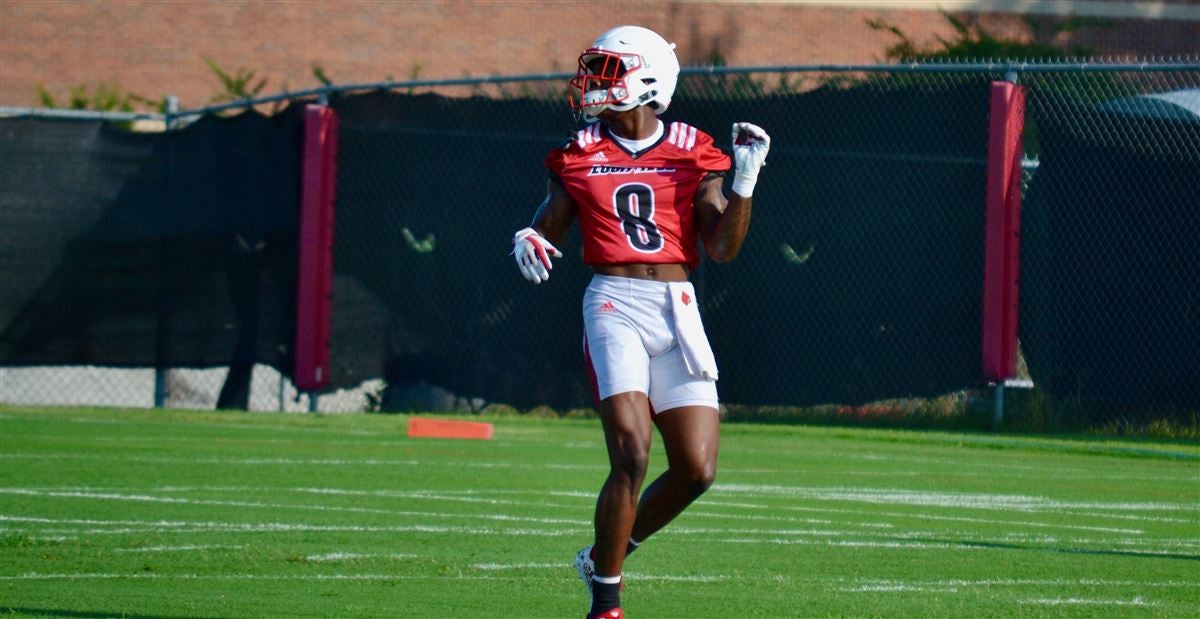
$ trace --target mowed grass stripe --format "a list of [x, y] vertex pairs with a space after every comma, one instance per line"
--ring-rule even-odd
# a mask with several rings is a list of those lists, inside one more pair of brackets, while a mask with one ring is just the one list
[[[22, 409], [5, 407], [0, 419], [0, 608], [25, 609], [18, 613], [230, 617], [412, 617], [576, 616], [585, 610], [584, 592], [569, 565], [575, 550], [588, 541], [595, 493], [607, 471], [597, 421], [496, 418], [497, 441], [407, 440], [403, 416]], [[719, 483], [673, 525], [643, 546], [627, 563], [626, 611], [633, 617], [938, 616], [1183, 616], [1200, 605], [1200, 447], [1170, 442], [1051, 439], [728, 424], [723, 430]], [[656, 444], [651, 467], [662, 467], [662, 449]]]

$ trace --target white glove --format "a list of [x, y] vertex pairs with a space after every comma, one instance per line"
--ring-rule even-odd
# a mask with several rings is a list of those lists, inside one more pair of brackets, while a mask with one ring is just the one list
[[771, 139], [763, 129], [755, 125], [744, 122], [737, 122], [732, 125], [733, 150], [735, 163], [735, 174], [731, 189], [735, 193], [744, 197], [750, 197], [756, 184], [760, 168], [765, 165], [765, 160], [769, 150]]
[[524, 228], [515, 234], [513, 240], [514, 248], [512, 254], [515, 258], [521, 274], [528, 280], [536, 284], [549, 280], [549, 271], [553, 268], [549, 257], [561, 257], [561, 252], [535, 230], [531, 228]]

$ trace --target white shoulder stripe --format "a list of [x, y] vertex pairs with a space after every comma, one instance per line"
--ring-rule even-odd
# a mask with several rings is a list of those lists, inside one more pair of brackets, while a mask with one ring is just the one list
[[672, 122], [671, 129], [668, 139], [673, 145], [686, 150], [690, 150], [694, 147], [696, 139], [697, 129], [685, 123], [679, 122]]
[[580, 148], [584, 148], [588, 145], [601, 141], [601, 136], [599, 124], [593, 124], [586, 128], [576, 132], [576, 137], [575, 142]]

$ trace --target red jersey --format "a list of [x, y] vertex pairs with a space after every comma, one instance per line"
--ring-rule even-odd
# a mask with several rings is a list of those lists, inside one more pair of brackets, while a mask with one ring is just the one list
[[549, 153], [544, 164], [563, 186], [578, 206], [578, 217], [584, 245], [584, 262], [589, 265], [632, 263], [686, 263], [693, 268], [699, 263], [693, 202], [700, 182], [711, 173], [725, 173], [731, 166], [730, 157], [716, 147], [709, 135], [684, 123], [674, 122], [664, 130], [662, 138], [653, 145], [637, 153], [627, 152], [599, 122], [578, 132], [575, 138]]

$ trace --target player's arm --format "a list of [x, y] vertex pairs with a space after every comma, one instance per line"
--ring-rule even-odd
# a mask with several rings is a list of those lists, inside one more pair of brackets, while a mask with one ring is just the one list
[[697, 218], [702, 241], [708, 256], [716, 262], [729, 262], [737, 256], [748, 232], [752, 207], [752, 198], [739, 195], [734, 193], [726, 199], [723, 189], [723, 176], [714, 174], [702, 180], [698, 188], [695, 200]]
[[697, 190], [695, 202], [699, 228], [704, 246], [709, 257], [718, 262], [732, 261], [739, 253], [749, 229], [752, 207], [752, 195], [759, 171], [764, 164], [770, 144], [770, 137], [760, 128], [752, 124], [739, 122], [733, 124], [733, 143], [735, 166], [735, 176], [728, 199], [722, 189], [722, 176], [712, 175], [702, 180]]
[[550, 257], [561, 257], [561, 252], [555, 247], [555, 243], [561, 243], [577, 215], [577, 206], [561, 183], [551, 178], [547, 184], [547, 195], [535, 213], [530, 226], [517, 232], [513, 239], [513, 253], [520, 271], [525, 278], [536, 284], [549, 279], [549, 271], [553, 268]]
[[547, 180], [547, 196], [535, 213], [530, 226], [553, 243], [561, 243], [565, 237], [577, 216], [578, 208], [574, 201], [560, 182], [553, 178]]

